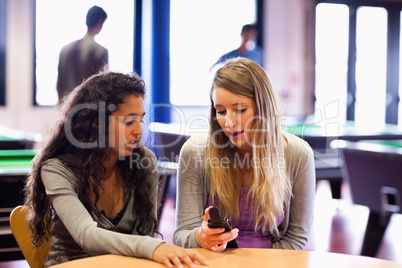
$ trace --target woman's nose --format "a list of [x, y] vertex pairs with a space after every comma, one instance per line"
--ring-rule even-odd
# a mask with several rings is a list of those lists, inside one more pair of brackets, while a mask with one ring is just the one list
[[229, 128], [233, 128], [236, 124], [237, 122], [235, 118], [232, 118], [234, 117], [229, 115], [229, 113], [226, 117], [225, 123], [225, 127]]
[[140, 122], [137, 122], [135, 125], [135, 126], [132, 131], [133, 136], [134, 135], [138, 135], [138, 136], [142, 135], [142, 126]]

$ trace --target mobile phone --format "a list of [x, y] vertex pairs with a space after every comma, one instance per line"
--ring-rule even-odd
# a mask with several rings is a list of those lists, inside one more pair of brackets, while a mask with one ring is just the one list
[[[225, 228], [225, 232], [232, 230], [232, 228], [230, 224], [228, 219], [225, 217], [223, 217], [222, 218], [218, 207], [212, 207], [209, 211], [210, 219], [208, 219], [208, 227], [211, 228]], [[227, 244], [227, 248], [238, 248], [238, 246], [236, 241], [235, 239], [230, 241]]]

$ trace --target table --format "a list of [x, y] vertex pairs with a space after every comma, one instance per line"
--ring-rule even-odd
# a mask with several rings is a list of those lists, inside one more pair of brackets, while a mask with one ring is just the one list
[[[369, 129], [356, 126], [354, 122], [348, 121], [343, 125], [339, 125], [337, 122], [324, 124], [320, 124], [304, 119], [296, 119], [289, 116], [282, 124], [285, 131], [300, 137], [310, 144], [313, 150], [315, 158], [316, 180], [328, 180], [331, 185], [332, 196], [339, 199], [341, 195], [342, 174], [341, 172], [342, 160], [339, 156], [339, 152], [330, 146], [332, 141], [340, 139], [352, 141], [379, 139], [383, 140], [402, 139], [402, 132], [394, 125], [386, 125], [381, 129]], [[149, 127], [153, 136], [155, 150], [159, 161], [177, 162], [181, 147], [186, 140], [192, 135], [206, 132], [206, 126], [190, 126], [175, 124], [151, 123]]]
[[9, 174], [16, 173], [26, 173], [30, 171], [32, 167], [31, 161], [33, 158], [39, 151], [38, 149], [10, 149], [8, 150], [0, 150], [0, 174], [11, 173]]
[[330, 181], [332, 194], [334, 198], [341, 198], [340, 190], [343, 179], [341, 169], [344, 160], [339, 156], [339, 151], [335, 148], [331, 148], [331, 143], [335, 140], [357, 141], [370, 140], [389, 140], [402, 139], [402, 132], [396, 125], [386, 124], [382, 129], [374, 128], [363, 128], [358, 126], [352, 121], [348, 121], [344, 124], [340, 125], [336, 122], [324, 124], [319, 124], [311, 122], [307, 120], [288, 120], [284, 122], [284, 130], [295, 135], [300, 137], [310, 144], [313, 150], [315, 158], [316, 172], [316, 180], [326, 180]]
[[40, 151], [31, 149], [19, 149], [17, 150], [0, 150], [0, 237], [1, 241], [0, 256], [0, 260], [8, 260], [23, 259], [23, 256], [11, 232], [9, 225], [9, 216], [13, 208], [23, 203], [23, 197], [24, 197], [22, 192], [26, 178], [32, 167], [32, 158]]
[[[209, 266], [205, 266], [197, 265], [197, 267], [215, 267], [224, 268], [228, 267], [233, 268], [239, 267], [244, 268], [264, 267], [299, 268], [332, 268], [354, 268], [358, 267], [371, 268], [402, 268], [402, 264], [384, 260], [367, 257], [323, 252], [302, 251], [271, 249], [257, 249], [240, 248], [236, 249], [229, 249], [221, 253], [217, 253], [204, 249], [192, 249], [200, 254], [209, 262]], [[104, 255], [76, 260], [52, 266], [55, 268], [91, 268], [130, 267], [153, 268], [161, 268], [166, 266], [149, 260], [115, 255]]]
[[42, 135], [41, 134], [25, 132], [16, 130], [0, 125], [0, 149], [30, 149], [34, 148], [35, 144], [39, 143], [42, 139]]
[[33, 158], [39, 151], [32, 149], [26, 149], [22, 150], [0, 150], [0, 199], [1, 209], [6, 207], [10, 209], [14, 208], [17, 205], [21, 204], [23, 195], [20, 192], [22, 189], [26, 177], [31, 170], [32, 166], [31, 162]]
[[344, 125], [340, 125], [336, 122], [331, 124], [322, 124], [310, 123], [305, 120], [297, 120], [290, 122], [285, 122], [284, 129], [288, 132], [296, 135], [307, 141], [313, 148], [322, 149], [330, 149], [330, 143], [334, 140], [340, 139], [349, 141], [370, 140], [387, 140], [402, 139], [402, 131], [395, 125], [387, 124], [382, 128], [371, 128], [358, 126], [352, 121], [346, 121]]
[[370, 211], [362, 247], [361, 251], [361, 255], [374, 256], [377, 252], [391, 217], [393, 213], [401, 213], [402, 175], [402, 140], [367, 140], [358, 142], [342, 141], [338, 141], [332, 145], [341, 150], [341, 154], [344, 164], [342, 168], [343, 177], [349, 184], [352, 199], [354, 203], [368, 207]]

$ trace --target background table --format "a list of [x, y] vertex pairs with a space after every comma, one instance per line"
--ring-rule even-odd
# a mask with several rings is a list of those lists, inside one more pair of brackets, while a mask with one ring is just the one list
[[41, 134], [25, 132], [16, 130], [0, 125], [0, 149], [30, 149], [34, 148], [34, 146], [42, 140], [42, 136]]
[[341, 183], [343, 182], [341, 169], [342, 165], [342, 159], [339, 154], [338, 150], [331, 147], [331, 143], [335, 140], [357, 141], [372, 140], [391, 140], [402, 139], [402, 133], [396, 125], [387, 124], [382, 128], [359, 127], [352, 121], [348, 121], [341, 125], [336, 122], [324, 124], [318, 124], [305, 120], [292, 118], [284, 122], [284, 129], [288, 132], [300, 137], [310, 144], [314, 152], [316, 169], [316, 180], [326, 180], [330, 181], [332, 194], [334, 198], [340, 198]]
[[0, 150], [0, 261], [9, 260], [23, 259], [23, 256], [11, 232], [9, 224], [9, 216], [13, 208], [22, 204], [24, 196], [22, 192], [26, 178], [32, 167], [32, 158], [40, 151], [29, 149], [23, 149], [19, 150]]
[[[191, 249], [198, 252], [209, 262], [209, 266], [203, 266], [199, 265], [196, 267], [226, 268], [247, 267], [251, 268], [258, 267], [304, 268], [361, 268], [402, 268], [402, 264], [368, 257], [347, 255], [334, 253], [271, 249], [256, 249], [241, 248], [237, 249], [230, 249], [220, 253], [215, 253], [211, 251], [203, 249]], [[161, 268], [166, 266], [149, 260], [113, 255], [104, 255], [102, 256], [92, 257], [68, 262], [53, 266], [55, 268], [91, 268], [130, 267], [153, 268]]]
[[[304, 119], [289, 118], [282, 122], [284, 131], [295, 135], [305, 140], [312, 148], [314, 153], [316, 173], [316, 180], [328, 180], [331, 185], [332, 197], [339, 199], [341, 196], [341, 185], [343, 181], [341, 169], [342, 163], [338, 150], [331, 148], [330, 143], [339, 139], [350, 141], [373, 140], [391, 140], [402, 139], [402, 133], [396, 125], [386, 125], [380, 129], [363, 128], [356, 126], [354, 122], [348, 120], [345, 124], [340, 125], [336, 122], [332, 124], [320, 124]], [[159, 161], [177, 162], [179, 153], [182, 145], [190, 136], [199, 133], [206, 133], [206, 127], [189, 126], [176, 124], [150, 123], [150, 129], [153, 143], [151, 143]]]

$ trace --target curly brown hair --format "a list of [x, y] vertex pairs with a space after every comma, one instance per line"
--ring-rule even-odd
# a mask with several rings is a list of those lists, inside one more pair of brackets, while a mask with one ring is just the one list
[[[95, 195], [95, 207], [102, 191], [101, 181], [106, 172], [106, 168], [102, 164], [109, 156], [107, 145], [109, 126], [109, 120], [103, 120], [111, 115], [113, 108], [125, 102], [125, 98], [131, 95], [144, 98], [145, 92], [145, 85], [140, 76], [135, 73], [126, 74], [114, 72], [104, 72], [92, 76], [77, 87], [67, 96], [59, 108], [56, 121], [49, 134], [44, 141], [41, 152], [34, 158], [32, 171], [29, 175], [24, 190], [25, 197], [24, 204], [29, 208], [28, 221], [29, 226], [32, 231], [32, 241], [36, 247], [43, 243], [44, 239], [49, 240], [50, 220], [54, 212], [51, 204], [46, 194], [44, 185], [41, 176], [41, 167], [48, 159], [57, 158], [62, 161], [64, 165], [73, 171], [79, 182], [79, 190], [78, 197], [88, 211], [99, 215], [101, 213], [95, 210], [90, 199], [91, 193]], [[117, 164], [121, 172], [125, 190], [125, 196], [134, 193], [134, 204], [133, 211], [138, 217], [137, 232], [142, 235], [153, 235], [157, 230], [157, 220], [153, 214], [149, 212], [154, 210], [155, 204], [149, 198], [152, 189], [150, 184], [144, 179], [149, 171], [138, 167], [141, 165], [129, 165], [133, 158], [129, 156]], [[132, 154], [136, 154], [135, 158], [140, 160], [144, 155], [144, 149], [140, 147], [133, 150]]]

